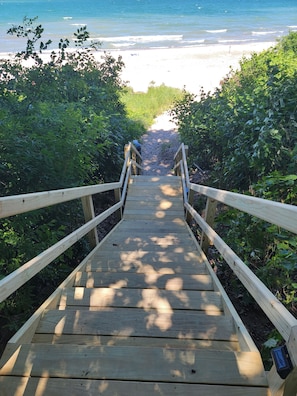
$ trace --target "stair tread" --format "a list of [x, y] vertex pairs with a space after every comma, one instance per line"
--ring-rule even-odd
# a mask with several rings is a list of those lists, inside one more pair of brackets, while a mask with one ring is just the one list
[[208, 396], [243, 396], [268, 396], [267, 388], [255, 386], [251, 387], [220, 385], [194, 384], [168, 383], [159, 382], [145, 382], [110, 380], [103, 380], [44, 378], [6, 377], [1, 380], [1, 385], [5, 394], [16, 394], [16, 392], [21, 392], [27, 396], [38, 394], [38, 389], [42, 388], [42, 396], [59, 396], [69, 394], [73, 396], [80, 396], [84, 395], [93, 396], [98, 396], [98, 390], [102, 390], [103, 396], [112, 396], [116, 395], [127, 396], [135, 395], [150, 396], [157, 394], [175, 396], [195, 396], [199, 395]]
[[210, 349], [219, 351], [223, 350], [240, 351], [238, 340], [210, 340], [171, 338], [164, 338], [154, 337], [152, 338], [144, 337], [104, 335], [61, 334], [58, 335], [54, 334], [36, 333], [33, 338], [32, 343], [38, 343], [61, 344], [100, 346], [104, 345], [115, 346], [139, 346], [148, 348], [155, 347], [182, 349]]
[[236, 341], [237, 337], [234, 331], [232, 318], [220, 315], [206, 315], [197, 311], [175, 310], [157, 310], [149, 309], [146, 311], [143, 309], [119, 308], [102, 308], [101, 310], [95, 311], [70, 309], [64, 310], [50, 310], [45, 312], [36, 330], [36, 333], [67, 334], [106, 335], [144, 337], [173, 338], [216, 340], [227, 340]]
[[141, 288], [145, 289], [155, 287], [160, 289], [173, 290], [213, 290], [213, 283], [210, 275], [206, 275], [170, 274], [158, 274], [154, 273], [148, 274], [143, 273], [115, 272], [106, 273], [94, 272], [78, 272], [74, 282], [74, 286], [95, 287], [127, 288]]
[[93, 288], [75, 287], [65, 289], [62, 294], [59, 307], [83, 306], [88, 307], [119, 307], [151, 309], [158, 309], [163, 311], [167, 308], [169, 310], [177, 309], [190, 310], [198, 310], [210, 313], [211, 311], [219, 315], [222, 311], [222, 303], [220, 293], [212, 291], [194, 291], [190, 290], [177, 292], [176, 291], [152, 289], [122, 289], [100, 288]]
[[[216, 351], [210, 350], [197, 350], [158, 348], [107, 346], [93, 346], [77, 345], [73, 349], [73, 345], [61, 344], [57, 345], [35, 344], [25, 344], [20, 346], [14, 346], [15, 352], [1, 369], [0, 375], [10, 375], [19, 376], [94, 379], [157, 382], [190, 383], [232, 385], [266, 386], [265, 374], [259, 354], [255, 352]], [[222, 370], [222, 367], [227, 367], [227, 370]]]

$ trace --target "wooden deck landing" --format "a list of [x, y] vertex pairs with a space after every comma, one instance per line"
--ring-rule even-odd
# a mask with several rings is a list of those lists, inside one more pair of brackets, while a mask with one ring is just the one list
[[122, 396], [147, 395], [256, 396], [268, 395], [267, 384], [261, 359], [257, 350], [213, 273], [208, 262], [198, 246], [185, 222], [180, 181], [179, 177], [153, 177], [137, 176], [131, 180], [123, 220], [93, 252], [77, 273], [73, 282], [63, 290], [57, 305], [45, 310], [32, 335], [32, 340], [20, 345], [10, 343], [1, 359], [0, 395], [74, 396], [89, 395]]

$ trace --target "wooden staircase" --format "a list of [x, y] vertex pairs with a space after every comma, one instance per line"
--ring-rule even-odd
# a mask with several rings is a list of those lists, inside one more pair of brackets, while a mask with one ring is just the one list
[[93, 395], [146, 396], [150, 395], [253, 396], [269, 395], [265, 374], [260, 355], [194, 238], [184, 219], [182, 191], [180, 177], [168, 176], [156, 177], [136, 176], [131, 179], [123, 219], [93, 252], [77, 274], [72, 285], [64, 289], [57, 306], [44, 312], [37, 326], [31, 342], [19, 345], [9, 344], [1, 360], [0, 395], [72, 396]]

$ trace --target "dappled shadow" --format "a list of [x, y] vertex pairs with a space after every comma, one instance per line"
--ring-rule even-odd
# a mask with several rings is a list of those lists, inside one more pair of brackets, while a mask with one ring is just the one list
[[[174, 215], [168, 220], [126, 219], [108, 236], [87, 260], [84, 269], [76, 274], [73, 285], [62, 292], [57, 309], [47, 310], [36, 327], [32, 344], [11, 347], [3, 357], [4, 366], [0, 378], [0, 389], [14, 389], [13, 394], [42, 396], [68, 394], [71, 388], [71, 395], [119, 395], [150, 394], [155, 395], [216, 394], [217, 387], [226, 386], [226, 394], [232, 394], [228, 388], [231, 383], [233, 389], [250, 384], [261, 389], [266, 384], [261, 359], [255, 352], [253, 356], [239, 351], [239, 344], [232, 317], [224, 314], [221, 296], [214, 288], [212, 277], [208, 271], [205, 260], [181, 218]], [[156, 203], [151, 213], [172, 213], [171, 201], [163, 198]], [[176, 198], [176, 190], [169, 185], [162, 185], [158, 193]], [[222, 370], [223, 365], [228, 367], [228, 371]]]

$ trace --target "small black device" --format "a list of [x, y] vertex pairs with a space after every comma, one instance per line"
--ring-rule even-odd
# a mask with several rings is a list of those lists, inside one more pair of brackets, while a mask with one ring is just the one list
[[279, 347], [272, 349], [271, 354], [278, 373], [281, 378], [284, 379], [288, 376], [291, 371], [293, 367], [292, 364], [286, 345], [284, 345]]

